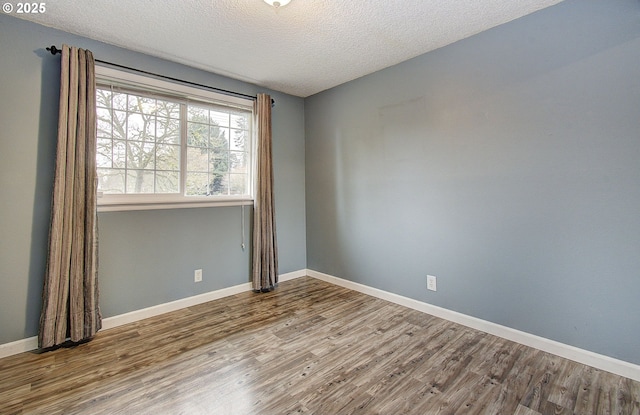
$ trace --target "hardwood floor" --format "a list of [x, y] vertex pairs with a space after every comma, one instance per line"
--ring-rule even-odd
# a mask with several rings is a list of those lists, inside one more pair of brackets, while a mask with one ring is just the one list
[[409, 309], [308, 277], [282, 283], [275, 292], [264, 294], [244, 293], [101, 332], [90, 343], [42, 354], [28, 353], [0, 359], [0, 414], [434, 414], [640, 414], [640, 383], [583, 365]]

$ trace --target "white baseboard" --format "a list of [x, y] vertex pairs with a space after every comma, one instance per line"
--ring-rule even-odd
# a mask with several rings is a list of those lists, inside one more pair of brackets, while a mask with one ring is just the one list
[[[102, 329], [104, 330], [116, 327], [133, 322], [196, 305], [244, 292], [251, 291], [252, 287], [251, 282], [242, 284], [210, 292], [158, 305], [112, 317], [103, 319]], [[306, 275], [306, 270], [300, 270], [284, 274], [277, 276], [280, 282], [286, 281], [301, 277]]]
[[306, 269], [304, 269], [280, 275], [279, 276], [278, 278], [280, 283], [281, 282], [292, 280], [297, 278], [304, 277], [308, 275]]
[[[251, 291], [252, 287], [251, 282], [242, 284], [174, 301], [150, 307], [103, 319], [102, 324], [102, 330], [106, 330], [173, 311], [207, 302], [244, 292]], [[8, 343], [0, 344], [0, 358], [34, 350], [38, 348], [38, 343], [37, 336], [32, 337]], [[305, 276], [307, 275], [306, 269], [301, 270], [279, 275], [279, 281], [282, 282]]]
[[130, 312], [112, 317], [104, 318], [102, 322], [102, 330], [106, 330], [159, 315], [211, 301], [251, 290], [251, 283], [242, 284], [210, 292], [165, 303]]
[[423, 302], [385, 291], [312, 270], [307, 270], [307, 275], [318, 279], [394, 303], [444, 319], [534, 348], [583, 364], [635, 380], [640, 382], [640, 366], [632, 363], [616, 359], [521, 331]]
[[37, 349], [38, 345], [38, 340], [37, 336], [31, 337], [8, 343], [0, 344], [0, 358], [6, 357]]

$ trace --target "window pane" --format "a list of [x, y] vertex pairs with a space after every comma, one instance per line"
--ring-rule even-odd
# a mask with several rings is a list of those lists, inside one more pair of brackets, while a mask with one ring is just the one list
[[228, 129], [215, 126], [212, 126], [210, 131], [211, 143], [211, 147], [218, 150], [229, 150], [228, 135]]
[[209, 123], [209, 111], [207, 108], [195, 106], [193, 105], [189, 105], [188, 110], [188, 121], [198, 122], [203, 123]]
[[127, 170], [126, 181], [126, 193], [154, 193], [154, 171], [136, 170]]
[[127, 144], [127, 168], [132, 169], [144, 169], [151, 170], [155, 169], [155, 144], [151, 142], [141, 142], [129, 141]]
[[142, 114], [130, 113], [127, 122], [127, 140], [144, 141], [155, 141], [155, 117]]
[[221, 152], [214, 150], [210, 150], [210, 166], [209, 170], [213, 172], [227, 172], [229, 169], [229, 153], [225, 151]]
[[157, 112], [158, 116], [172, 118], [177, 120], [180, 116], [180, 104], [174, 102], [162, 100], [158, 100], [157, 103], [158, 107], [157, 108]]
[[244, 151], [246, 147], [247, 143], [247, 131], [243, 130], [239, 130], [233, 129], [235, 130], [231, 130], [232, 138], [230, 144], [231, 150], [235, 150]]
[[204, 124], [196, 123], [188, 123], [188, 134], [187, 145], [192, 146], [207, 147], [209, 144], [209, 129], [208, 125]]
[[112, 130], [114, 139], [119, 139], [126, 140], [126, 118], [127, 120], [126, 112], [120, 111], [112, 111]]
[[125, 179], [124, 181], [125, 174], [125, 170], [107, 169], [97, 169], [97, 173], [99, 178], [98, 185], [98, 191], [106, 193], [117, 194], [121, 194], [125, 193]]
[[[205, 107], [190, 106], [189, 111], [188, 135], [187, 166], [188, 174], [187, 183], [189, 194], [212, 195], [246, 194], [248, 188], [247, 183], [249, 160], [249, 140], [250, 112], [245, 113], [232, 109], [226, 111], [218, 107], [213, 108], [208, 111], [209, 122], [205, 124]], [[202, 177], [207, 170], [209, 172], [206, 186]]]
[[209, 190], [211, 195], [228, 195], [228, 174], [224, 173], [214, 173], [209, 176], [210, 183], [209, 184]]
[[235, 173], [248, 173], [247, 164], [248, 154], [243, 152], [229, 152], [229, 163], [230, 167], [229, 168], [230, 172]]
[[112, 159], [113, 163], [113, 167], [122, 168], [126, 168], [126, 141], [122, 140], [113, 140], [113, 154]]
[[229, 126], [229, 113], [227, 112], [222, 112], [213, 110], [210, 112], [210, 116], [211, 122], [212, 124], [220, 126], [227, 127]]
[[113, 141], [109, 139], [98, 138], [97, 143], [97, 156], [96, 154], [97, 167], [113, 167]]
[[97, 108], [96, 112], [97, 114], [97, 137], [101, 137], [112, 138], [112, 122], [111, 115], [109, 110], [105, 108]]
[[231, 113], [230, 127], [241, 129], [248, 130], [250, 125], [250, 113]]
[[179, 171], [158, 171], [156, 174], [156, 193], [179, 193]]
[[248, 193], [247, 178], [248, 176], [244, 174], [230, 174], [230, 195], [244, 195]]
[[129, 95], [128, 98], [128, 110], [131, 112], [150, 114], [157, 112], [156, 104], [156, 100], [152, 98], [142, 97], [141, 96]]
[[208, 193], [208, 173], [188, 173], [186, 183], [186, 194], [190, 196], [206, 196]]
[[111, 101], [112, 95], [111, 91], [104, 89], [97, 89], [96, 92], [96, 106], [99, 107], [111, 108]]
[[126, 111], [127, 107], [127, 94], [118, 93], [114, 93], [112, 96], [112, 104], [114, 109]]
[[179, 170], [180, 166], [180, 146], [173, 145], [169, 145], [157, 144], [156, 147], [156, 164], [155, 168], [158, 170]]
[[209, 151], [205, 148], [195, 147], [187, 147], [187, 170], [190, 172], [208, 172], [209, 157], [208, 155]]
[[180, 144], [180, 124], [179, 120], [162, 117], [158, 117], [156, 123], [156, 141], [159, 143], [176, 144]]

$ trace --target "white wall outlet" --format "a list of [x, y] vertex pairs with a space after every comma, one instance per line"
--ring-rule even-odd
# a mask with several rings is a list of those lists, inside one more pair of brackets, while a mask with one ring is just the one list
[[202, 269], [198, 269], [194, 271], [194, 282], [201, 282], [202, 280]]
[[437, 291], [436, 278], [436, 277], [431, 275], [427, 275], [427, 289], [433, 291]]

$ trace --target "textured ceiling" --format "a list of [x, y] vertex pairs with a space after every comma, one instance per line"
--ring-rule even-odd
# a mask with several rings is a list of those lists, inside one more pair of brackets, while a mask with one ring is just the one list
[[46, 13], [17, 16], [65, 31], [231, 77], [297, 96], [305, 97], [430, 51], [562, 1], [556, 0], [294, 0], [288, 5], [277, 10], [260, 0], [185, 0], [181, 1], [137, 0], [56, 0], [47, 3]]

